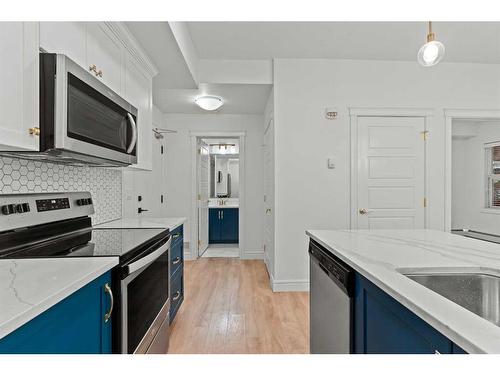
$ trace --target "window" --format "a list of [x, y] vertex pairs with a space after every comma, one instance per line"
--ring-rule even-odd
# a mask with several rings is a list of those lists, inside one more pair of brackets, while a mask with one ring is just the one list
[[486, 146], [486, 207], [491, 208], [500, 209], [500, 144], [490, 145], [492, 144]]

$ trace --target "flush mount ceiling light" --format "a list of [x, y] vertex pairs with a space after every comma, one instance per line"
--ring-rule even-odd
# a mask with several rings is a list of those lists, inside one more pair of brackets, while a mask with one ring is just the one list
[[208, 111], [214, 111], [220, 108], [224, 103], [221, 97], [206, 95], [205, 96], [201, 96], [195, 99], [195, 103], [201, 108]]
[[432, 23], [428, 21], [428, 27], [427, 42], [420, 49], [417, 56], [418, 61], [422, 66], [427, 67], [435, 65], [441, 61], [444, 56], [445, 48], [443, 44], [435, 39], [435, 35], [432, 31]]

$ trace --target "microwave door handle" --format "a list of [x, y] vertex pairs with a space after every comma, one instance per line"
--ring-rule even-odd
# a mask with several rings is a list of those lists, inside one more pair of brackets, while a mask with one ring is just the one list
[[152, 263], [170, 248], [171, 242], [171, 237], [167, 242], [159, 248], [142, 258], [132, 263], [127, 266], [127, 276], [148, 265]]
[[127, 112], [127, 116], [130, 122], [132, 131], [132, 138], [129, 146], [127, 150], [127, 153], [130, 154], [134, 148], [137, 142], [137, 126], [133, 117], [130, 113]]

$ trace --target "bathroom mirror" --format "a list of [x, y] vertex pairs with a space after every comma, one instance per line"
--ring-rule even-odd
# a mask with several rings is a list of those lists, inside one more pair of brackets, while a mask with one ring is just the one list
[[239, 158], [237, 154], [228, 155], [210, 154], [210, 198], [239, 198]]

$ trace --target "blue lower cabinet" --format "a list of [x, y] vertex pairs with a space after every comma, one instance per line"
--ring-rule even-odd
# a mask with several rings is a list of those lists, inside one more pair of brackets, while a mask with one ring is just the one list
[[221, 243], [225, 243], [227, 244], [239, 242], [239, 208], [209, 208], [209, 244]]
[[180, 307], [184, 299], [184, 286], [183, 271], [184, 267], [183, 246], [183, 227], [182, 225], [172, 231], [172, 238], [171, 253], [170, 257], [171, 261], [170, 266], [170, 302], [169, 319], [170, 324], [173, 322]]
[[183, 269], [179, 269], [173, 276], [173, 279], [171, 280], [171, 284], [170, 288], [171, 292], [170, 319], [170, 323], [172, 323], [184, 299], [184, 288], [183, 273]]
[[354, 330], [355, 352], [369, 354], [438, 354], [465, 353], [464, 351], [416, 315], [366, 279], [358, 274], [356, 278], [356, 285], [354, 305], [355, 317]]
[[112, 324], [111, 319], [105, 322], [105, 315], [110, 309], [110, 296], [106, 286], [111, 287], [111, 273], [108, 272], [80, 289], [0, 340], [0, 353], [7, 354], [88, 354], [111, 353], [111, 343], [112, 338], [111, 331]]

